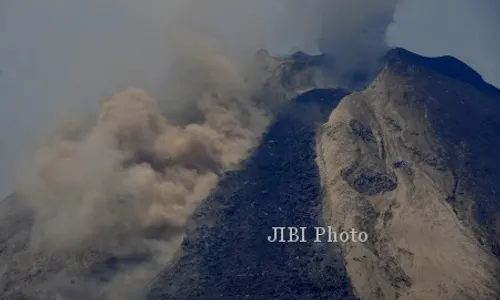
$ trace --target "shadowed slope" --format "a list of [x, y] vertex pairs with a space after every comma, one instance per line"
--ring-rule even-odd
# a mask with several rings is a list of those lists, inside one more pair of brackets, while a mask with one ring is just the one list
[[267, 235], [272, 235], [272, 226], [318, 226], [318, 217], [321, 211], [321, 190], [319, 184], [318, 171], [314, 161], [314, 145], [316, 125], [322, 121], [345, 93], [337, 90], [315, 90], [298, 97], [294, 104], [286, 107], [264, 137], [261, 146], [243, 170], [229, 174], [221, 183], [218, 189], [204, 204], [194, 220], [196, 227], [188, 236], [183, 246], [183, 253], [176, 265], [164, 273], [153, 286], [149, 299], [342, 299], [353, 299], [339, 256], [325, 243], [272, 243], [267, 242]]

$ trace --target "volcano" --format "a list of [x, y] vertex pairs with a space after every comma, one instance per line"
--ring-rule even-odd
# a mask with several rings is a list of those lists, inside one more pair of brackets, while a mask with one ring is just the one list
[[[332, 87], [333, 83], [324, 73], [328, 58], [299, 53], [284, 59], [271, 58], [265, 51], [257, 53], [259, 68], [269, 70], [261, 97], [280, 97], [274, 107], [275, 117], [255, 150], [239, 169], [224, 173], [216, 188], [201, 203], [187, 224], [182, 245], [172, 261], [143, 287], [140, 299], [217, 300], [326, 299], [401, 300], [466, 299], [489, 300], [500, 299], [500, 150], [500, 90], [485, 82], [477, 72], [453, 57], [427, 58], [397, 47], [386, 53], [380, 73], [362, 90], [354, 92]], [[0, 299], [107, 299], [104, 295], [91, 292], [110, 281], [116, 274], [148, 257], [109, 257], [82, 263], [82, 258], [70, 253], [38, 261], [27, 245], [33, 228], [32, 213], [23, 205], [19, 195], [13, 195], [3, 201], [0, 209]], [[353, 228], [368, 233], [367, 242], [296, 242], [271, 243], [268, 239], [274, 227], [306, 227], [309, 233], [313, 228], [328, 226], [339, 232]], [[72, 288], [82, 281], [59, 277], [60, 271], [70, 267], [79, 269], [78, 276], [92, 279], [92, 284]], [[44, 284], [55, 281], [71, 280], [66, 285]], [[92, 249], [82, 250], [92, 257]], [[89, 294], [78, 292], [87, 289]]]

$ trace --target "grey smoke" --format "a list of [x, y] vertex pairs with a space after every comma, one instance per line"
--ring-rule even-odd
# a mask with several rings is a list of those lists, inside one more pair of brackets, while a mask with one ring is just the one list
[[385, 41], [386, 31], [388, 27], [393, 21], [393, 17], [397, 4], [400, 0], [376, 0], [370, 1], [362, 0], [340, 1], [333, 1], [323, 0], [320, 6], [321, 10], [318, 15], [322, 16], [322, 23], [321, 30], [318, 42], [321, 52], [331, 54], [335, 60], [333, 66], [334, 72], [340, 76], [358, 71], [362, 71], [372, 73], [378, 71], [377, 64], [377, 59], [383, 55], [388, 49]]
[[[178, 51], [174, 56], [177, 62], [171, 65], [178, 75], [189, 71], [189, 77], [183, 78], [184, 84], [189, 86], [189, 93], [180, 89], [169, 96], [183, 98], [166, 99], [166, 104], [181, 100], [188, 112], [182, 109], [177, 112], [180, 125], [161, 113], [160, 104], [140, 89], [130, 89], [116, 94], [102, 104], [98, 119], [92, 125], [75, 123], [56, 134], [36, 152], [33, 167], [23, 177], [19, 199], [35, 214], [28, 249], [17, 254], [36, 261], [18, 265], [8, 265], [7, 270], [14, 268], [17, 274], [27, 274], [33, 266], [48, 279], [25, 289], [29, 293], [36, 288], [56, 294], [67, 291], [97, 299], [132, 299], [140, 294], [145, 285], [172, 259], [182, 240], [185, 223], [196, 207], [216, 185], [221, 173], [237, 167], [256, 143], [270, 121], [269, 115], [252, 101], [252, 91], [237, 67], [222, 51], [215, 41], [187, 33], [171, 39]], [[90, 272], [109, 260], [114, 260], [127, 265], [115, 271], [109, 271], [104, 283], [99, 279], [103, 274]], [[67, 267], [58, 267], [54, 261], [62, 260], [69, 252], [75, 256], [64, 261]], [[81, 261], [76, 257], [90, 255], [92, 259]], [[12, 280], [7, 273], [0, 273], [3, 280]], [[89, 284], [95, 286], [91, 292], [83, 292]], [[189, 114], [189, 121], [181, 117], [185, 114]], [[70, 282], [61, 278], [75, 278]], [[177, 80], [172, 75], [170, 84]]]

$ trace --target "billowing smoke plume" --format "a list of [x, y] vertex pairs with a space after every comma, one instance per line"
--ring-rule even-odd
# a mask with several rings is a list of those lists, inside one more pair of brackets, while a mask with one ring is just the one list
[[[189, 107], [190, 122], [184, 125], [174, 124], [161, 114], [156, 103], [143, 90], [131, 89], [115, 95], [103, 104], [97, 124], [87, 132], [78, 132], [74, 129], [38, 151], [34, 176], [25, 191], [28, 204], [35, 212], [30, 244], [32, 251], [49, 256], [61, 256], [65, 252], [87, 254], [91, 250], [96, 254], [89, 263], [91, 268], [111, 259], [125, 265], [122, 270], [110, 275], [106, 284], [93, 290], [92, 296], [98, 299], [128, 299], [137, 292], [168, 263], [179, 246], [186, 221], [198, 204], [216, 185], [220, 174], [237, 166], [256, 143], [269, 122], [269, 118], [264, 111], [253, 103], [251, 90], [228, 58], [219, 53], [209, 51], [206, 44], [201, 43], [205, 48], [204, 54], [194, 51], [183, 58], [193, 67], [191, 77], [193, 103]], [[77, 276], [85, 267], [80, 265], [74, 269], [64, 268], [64, 277], [79, 277], [68, 287], [59, 279], [45, 283], [40, 288], [49, 291], [53, 289], [75, 291], [84, 288], [101, 275]], [[62, 277], [52, 274], [54, 279]], [[50, 267], [46, 269], [41, 272], [49, 272]]]
[[322, 52], [327, 52], [332, 54], [340, 60], [345, 66], [345, 68], [353, 67], [362, 67], [364, 63], [370, 63], [379, 56], [384, 54], [387, 49], [385, 40], [387, 27], [393, 22], [393, 17], [397, 4], [400, 0], [372, 0], [374, 1], [360, 0], [344, 1], [340, 0], [332, 1], [326, 0], [322, 0], [321, 12], [322, 18], [322, 29], [319, 41], [319, 47]]
[[[63, 95], [75, 99], [101, 96], [127, 85], [153, 90], [155, 101], [140, 89], [128, 89], [113, 96], [102, 104], [97, 121], [69, 127], [37, 151], [34, 167], [23, 181], [23, 196], [34, 215], [28, 249], [19, 253], [5, 269], [11, 271], [0, 274], [4, 287], [26, 282], [18, 289], [35, 294], [42, 289], [48, 298], [58, 296], [64, 299], [130, 299], [138, 295], [146, 283], [172, 259], [182, 240], [186, 221], [196, 207], [216, 186], [221, 173], [238, 166], [249, 154], [270, 121], [270, 113], [254, 102], [255, 86], [245, 79], [257, 77], [245, 67], [259, 48], [308, 50], [316, 48], [316, 37], [320, 37], [320, 46], [333, 54], [338, 66], [347, 71], [358, 68], [378, 55], [383, 45], [383, 29], [390, 22], [394, 1], [283, 1], [278, 4], [271, 1], [217, 0], [174, 0], [122, 1], [75, 1], [81, 4], [76, 11], [87, 16], [74, 35], [82, 37], [72, 49], [78, 49], [78, 55], [60, 55], [63, 77], [72, 78], [70, 88], [57, 84], [65, 81], [50, 80], [40, 75], [36, 86], [43, 90], [62, 88], [61, 100], [43, 102], [54, 92], [38, 94], [36, 88], [25, 96], [39, 97], [33, 104], [49, 110], [66, 104]], [[64, 16], [65, 8], [76, 9], [73, 4], [47, 0], [48, 7], [39, 7], [47, 18]], [[54, 45], [54, 51], [59, 51], [64, 34], [45, 41]], [[58, 62], [56, 54], [50, 54], [53, 63]], [[95, 25], [106, 27], [113, 24], [108, 32]], [[109, 21], [98, 14], [114, 16]], [[157, 65], [165, 68], [165, 75], [157, 69]], [[55, 67], [49, 63], [46, 72]], [[118, 16], [113, 9], [123, 10]], [[87, 86], [96, 90], [86, 91]]]
[[350, 77], [355, 80], [366, 81], [378, 71], [378, 60], [388, 49], [386, 42], [386, 32], [388, 27], [393, 21], [393, 17], [398, 0], [353, 0], [349, 1], [337, 0], [322, 0], [321, 10], [322, 24], [318, 42], [320, 51], [333, 56], [332, 71], [336, 77], [343, 79], [341, 83], [349, 84]]

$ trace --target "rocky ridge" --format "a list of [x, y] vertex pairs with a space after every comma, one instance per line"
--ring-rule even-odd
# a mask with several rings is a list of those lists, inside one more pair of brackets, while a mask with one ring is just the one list
[[352, 227], [369, 232], [369, 243], [343, 244], [343, 254], [356, 294], [364, 299], [499, 299], [500, 291], [498, 250], [500, 231], [500, 201], [498, 195], [498, 185], [500, 174], [496, 171], [500, 161], [497, 154], [500, 150], [500, 102], [499, 91], [482, 81], [474, 71], [462, 63], [449, 57], [433, 59], [421, 57], [402, 49], [395, 49], [386, 56], [388, 63], [367, 89], [344, 98], [321, 129], [320, 137], [317, 144], [318, 162], [322, 176], [322, 184], [326, 193], [324, 214], [327, 222], [339, 229]]

